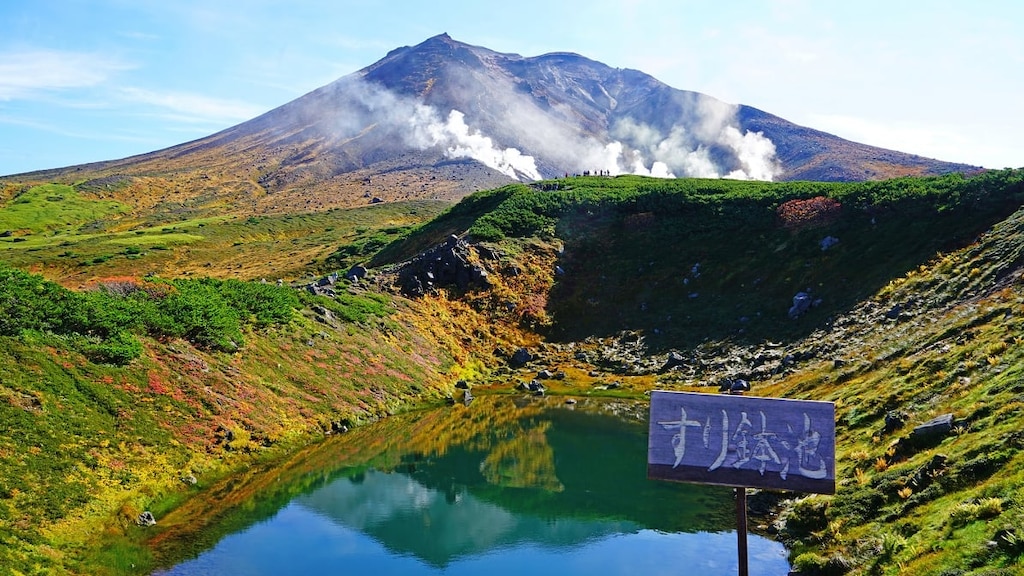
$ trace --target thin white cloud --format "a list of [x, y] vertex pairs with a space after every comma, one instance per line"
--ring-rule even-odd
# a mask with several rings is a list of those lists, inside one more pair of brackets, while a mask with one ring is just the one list
[[117, 72], [133, 68], [131, 64], [100, 54], [49, 50], [21, 50], [0, 53], [0, 100], [12, 100], [32, 97], [38, 93], [96, 86], [102, 83]]
[[[915, 123], [878, 120], [842, 115], [813, 113], [808, 115], [806, 123], [816, 128], [857, 142], [946, 161], [983, 164], [998, 156], [998, 151], [989, 149], [992, 143], [974, 140], [963, 130], [964, 126], [949, 126], [937, 124], [924, 125]], [[999, 137], [995, 134], [991, 134], [994, 139]], [[1004, 166], [987, 166], [997, 168]]]
[[175, 121], [227, 123], [248, 120], [266, 111], [266, 107], [237, 100], [221, 99], [193, 93], [164, 91], [158, 92], [140, 88], [129, 87], [120, 89], [121, 96], [129, 102], [151, 106], [168, 111]]
[[68, 129], [65, 125], [28, 118], [0, 114], [0, 124], [10, 125], [53, 134], [67, 138], [98, 141], [132, 142], [149, 143], [154, 141], [151, 136], [125, 134], [108, 131], [101, 132], [87, 131]]

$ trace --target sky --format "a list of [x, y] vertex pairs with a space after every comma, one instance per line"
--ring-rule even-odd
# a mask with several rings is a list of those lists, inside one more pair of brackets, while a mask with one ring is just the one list
[[1024, 3], [1017, 0], [946, 1], [942, 0], [738, 0], [711, 2], [704, 0], [518, 0], [510, 3], [485, 0], [388, 1], [384, 0], [2, 0], [0, 12], [0, 175], [121, 158], [197, 139], [242, 122], [373, 63], [396, 47], [413, 45], [445, 31], [458, 41], [530, 57], [556, 51], [574, 52], [614, 67], [642, 70], [674, 88], [702, 92], [730, 103], [752, 106], [800, 124], [860, 142], [939, 159], [996, 168], [1024, 167]]

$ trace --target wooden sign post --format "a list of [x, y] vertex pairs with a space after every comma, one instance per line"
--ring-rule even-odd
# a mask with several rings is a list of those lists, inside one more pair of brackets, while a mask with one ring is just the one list
[[737, 530], [740, 576], [747, 576], [746, 515], [746, 487], [830, 494], [835, 493], [835, 418], [834, 403], [728, 395], [656, 391], [651, 394], [648, 454], [648, 477], [653, 479], [737, 487]]

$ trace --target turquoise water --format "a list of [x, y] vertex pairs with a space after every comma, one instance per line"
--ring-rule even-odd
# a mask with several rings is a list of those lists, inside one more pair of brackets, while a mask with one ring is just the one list
[[[231, 490], [248, 490], [252, 498], [213, 515], [218, 520], [178, 519], [204, 528], [177, 538], [197, 540], [160, 548], [173, 565], [158, 575], [244, 574], [251, 575], [328, 573], [333, 574], [589, 574], [737, 574], [732, 490], [646, 480], [646, 429], [641, 417], [647, 406], [588, 401], [572, 407], [553, 400], [481, 398], [467, 409], [461, 406], [396, 418], [347, 434], [287, 465], [287, 471], [269, 470], [252, 480], [214, 491], [217, 499], [231, 499]], [[750, 534], [749, 550], [752, 575], [785, 575], [790, 570], [781, 544]]]

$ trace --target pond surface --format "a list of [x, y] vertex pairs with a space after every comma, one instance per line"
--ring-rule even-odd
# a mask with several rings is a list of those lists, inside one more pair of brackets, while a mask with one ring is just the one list
[[[394, 417], [331, 439], [272, 469], [258, 470], [214, 486], [160, 522], [149, 547], [165, 568], [159, 575], [352, 573], [395, 574], [670, 574], [731, 575], [737, 573], [734, 503], [731, 489], [651, 481], [646, 478], [647, 436], [645, 403], [586, 400], [572, 406], [553, 398], [480, 397], [473, 404]], [[785, 575], [790, 570], [782, 544], [753, 535], [748, 538], [751, 574]]]

